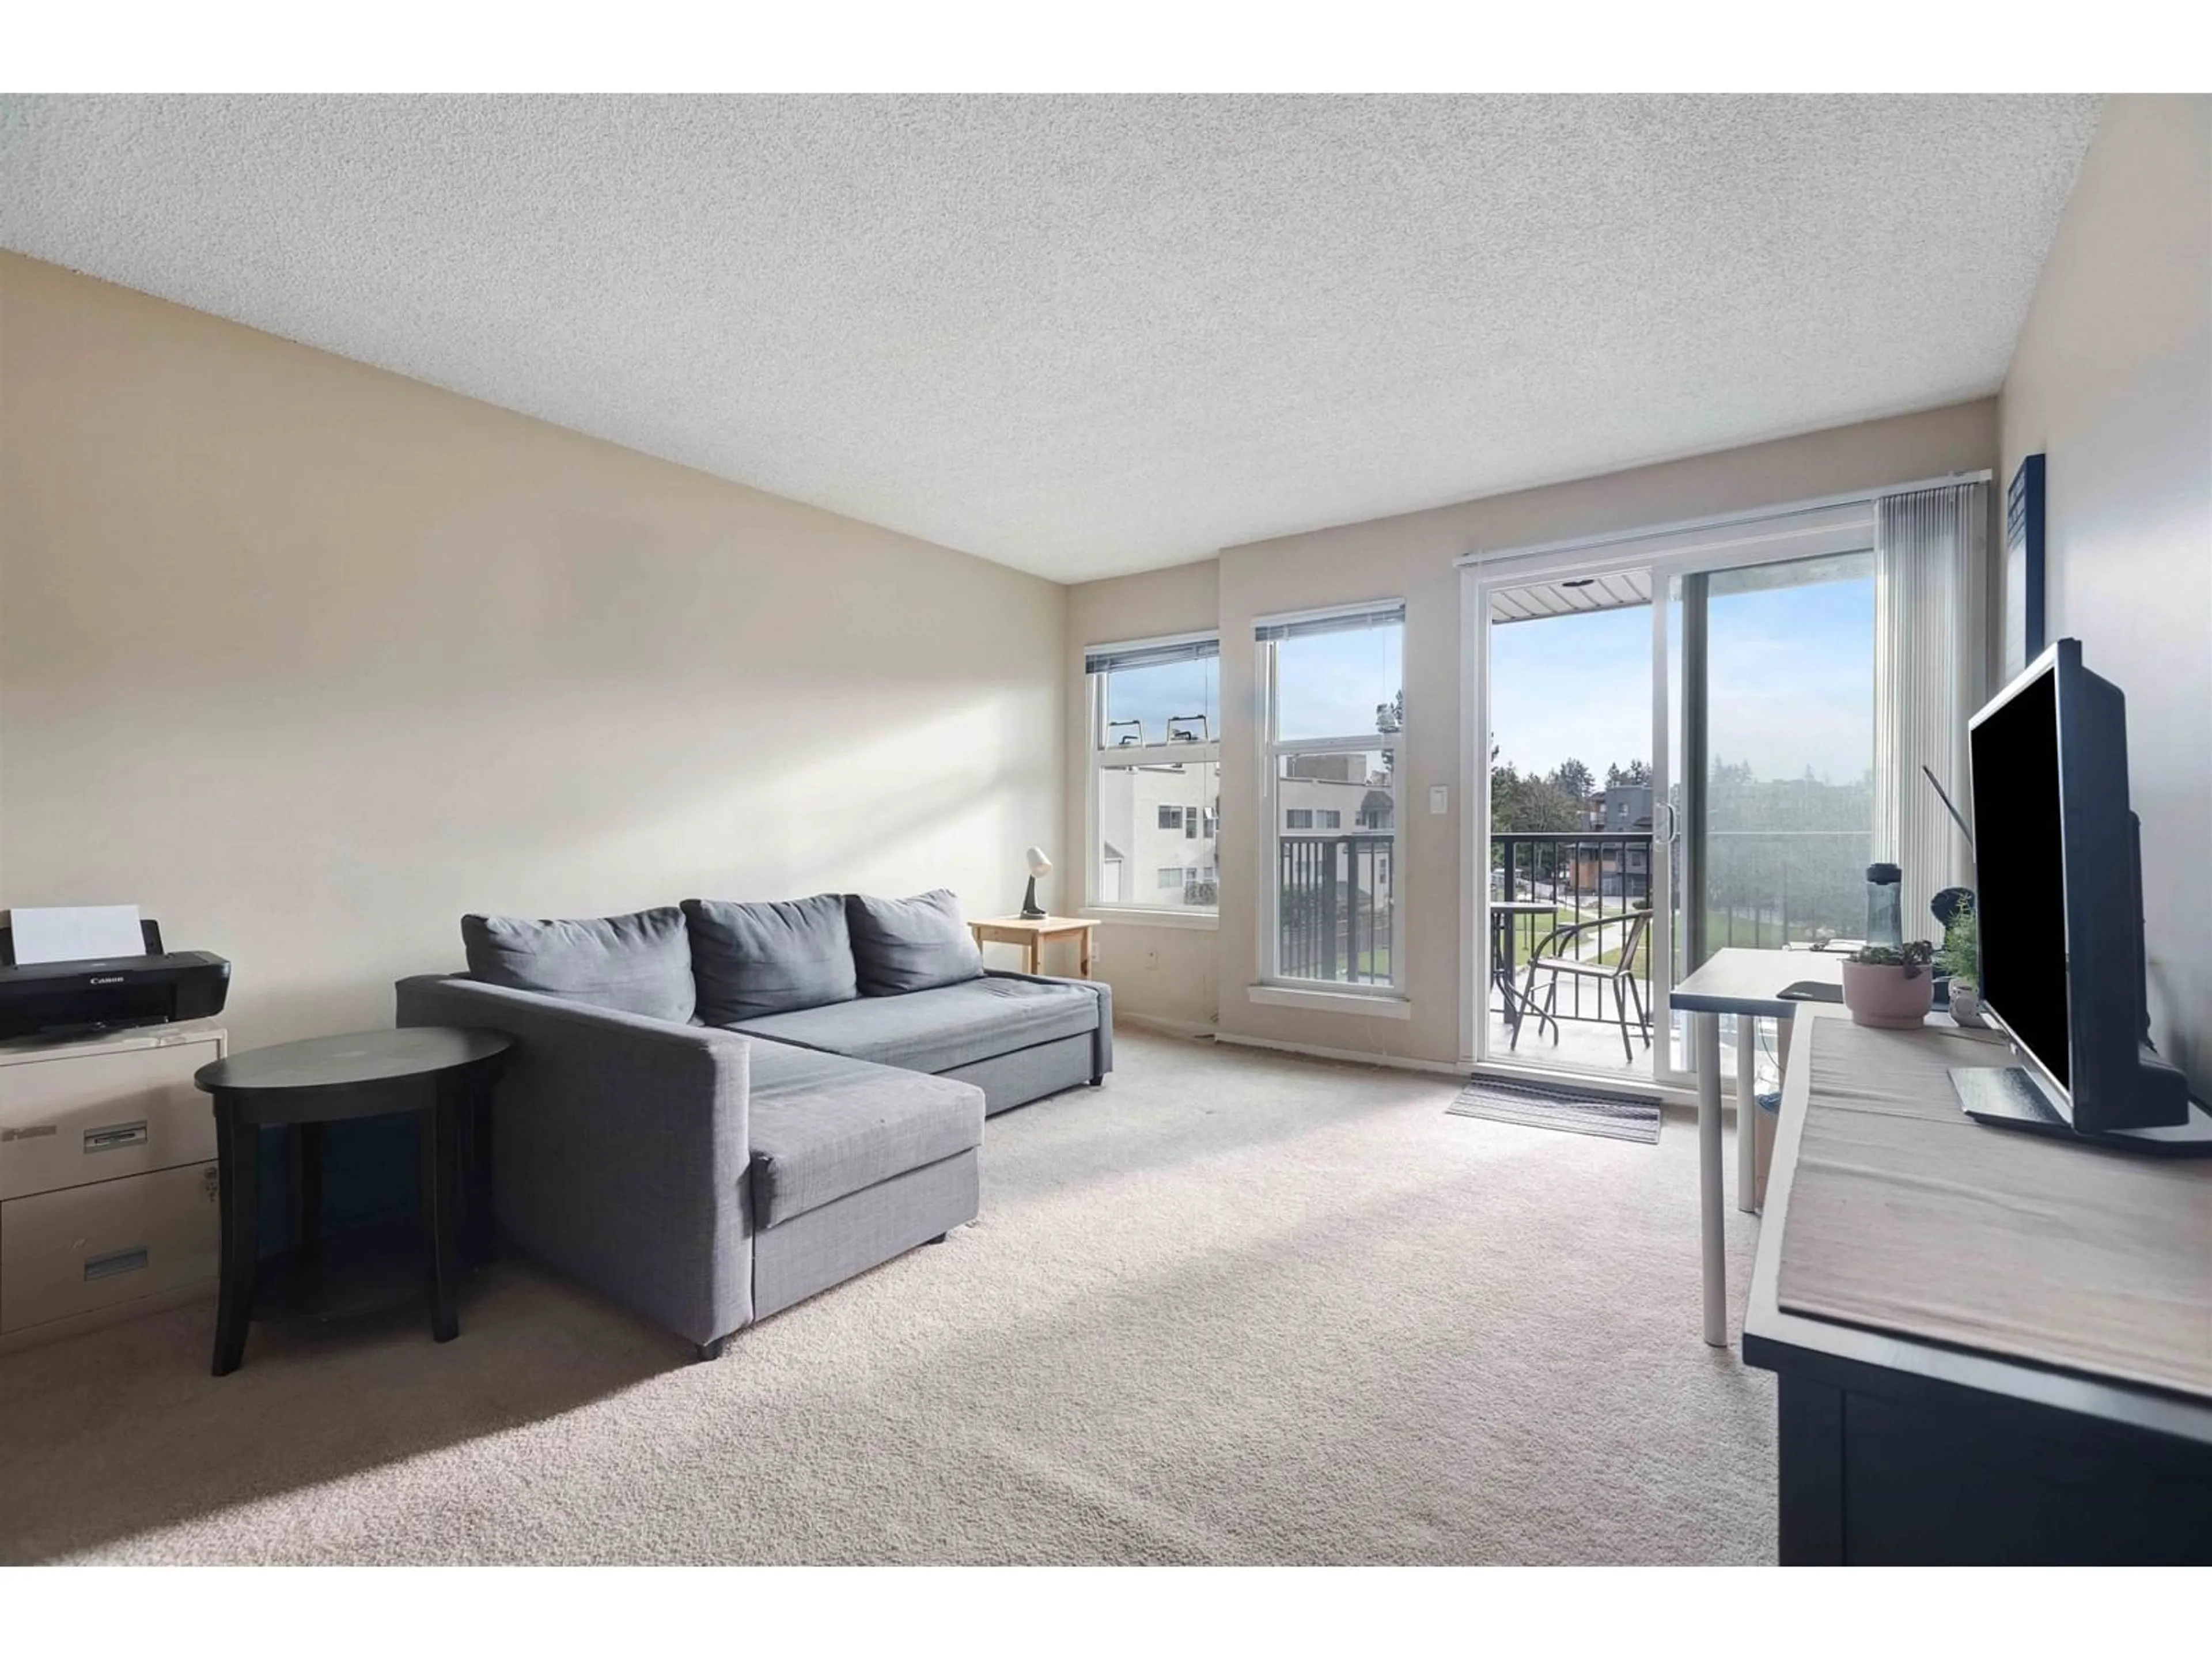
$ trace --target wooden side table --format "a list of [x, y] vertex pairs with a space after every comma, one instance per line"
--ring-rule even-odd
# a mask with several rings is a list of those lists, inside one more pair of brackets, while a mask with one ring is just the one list
[[1081, 978], [1091, 977], [1094, 921], [1089, 919], [1048, 916], [1040, 919], [1004, 918], [973, 921], [969, 926], [979, 948], [988, 943], [1011, 943], [1024, 947], [1026, 972], [1041, 974], [1043, 946], [1048, 940], [1075, 936], [1079, 941]]
[[[489, 1097], [511, 1040], [498, 1033], [434, 1027], [417, 1027], [309, 1040], [233, 1055], [199, 1068], [193, 1080], [214, 1098], [220, 1173], [220, 1273], [213, 1373], [222, 1376], [239, 1368], [251, 1319], [283, 1311], [297, 1319], [345, 1316], [428, 1288], [434, 1340], [443, 1343], [459, 1334], [455, 1302], [464, 1222], [481, 1243], [489, 1239]], [[319, 1213], [321, 1131], [328, 1123], [392, 1114], [416, 1114], [422, 1126], [420, 1241], [368, 1229], [343, 1260], [327, 1260]], [[294, 1248], [270, 1264], [258, 1260], [258, 1131], [264, 1125], [291, 1127], [299, 1170]], [[476, 1190], [464, 1187], [465, 1156]]]

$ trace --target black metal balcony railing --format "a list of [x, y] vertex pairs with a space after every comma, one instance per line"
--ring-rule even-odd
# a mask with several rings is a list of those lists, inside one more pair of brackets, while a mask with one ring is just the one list
[[[1513, 832], [1492, 836], [1490, 885], [1491, 899], [1548, 907], [1498, 916], [1492, 927], [1491, 1008], [1498, 1014], [1505, 1011], [1498, 982], [1510, 970], [1517, 986], [1525, 985], [1527, 963], [1556, 929], [1581, 923], [1605, 924], [1650, 904], [1653, 837], [1649, 831], [1616, 832]], [[1577, 975], [1560, 975], [1552, 1010], [1559, 1019], [1616, 1020], [1609, 988], [1602, 981]], [[1586, 960], [1611, 962], [1619, 957], [1631, 930], [1625, 922], [1588, 927], [1555, 948], [1554, 953]], [[1649, 936], [1632, 964], [1636, 977], [1649, 982]], [[1551, 989], [1549, 977], [1540, 975], [1536, 994], [1542, 1000]]]
[[1285, 833], [1279, 837], [1278, 973], [1285, 977], [1344, 983], [1389, 984], [1393, 979], [1394, 863], [1393, 837], [1387, 834], [1310, 835]]
[[[1358, 985], [1394, 982], [1395, 842], [1388, 833], [1285, 834], [1279, 838], [1279, 929], [1276, 971], [1285, 977]], [[1711, 831], [1705, 925], [1709, 949], [1731, 944], [1774, 945], [1811, 938], [1817, 927], [1851, 935], [1863, 906], [1864, 831]], [[1665, 854], [1649, 832], [1498, 833], [1491, 841], [1491, 897], [1544, 907], [1501, 918], [1491, 939], [1493, 1012], [1504, 1012], [1497, 984], [1508, 963], [1522, 983], [1530, 957], [1556, 927], [1625, 918], [1651, 902], [1652, 859]], [[1555, 1011], [1561, 1018], [1610, 1022], [1616, 1018], [1607, 986], [1595, 978], [1561, 975]], [[1582, 959], [1610, 962], [1618, 957], [1629, 930], [1624, 924], [1588, 927], [1560, 949]], [[1651, 940], [1647, 933], [1632, 969], [1648, 985]]]

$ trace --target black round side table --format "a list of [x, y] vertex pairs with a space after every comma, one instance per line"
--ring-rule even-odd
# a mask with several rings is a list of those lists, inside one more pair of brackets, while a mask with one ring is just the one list
[[[308, 1040], [238, 1054], [200, 1068], [195, 1084], [213, 1097], [219, 1158], [221, 1261], [213, 1374], [228, 1375], [241, 1363], [250, 1321], [281, 1311], [306, 1318], [349, 1314], [420, 1291], [425, 1245], [434, 1340], [446, 1342], [459, 1334], [454, 1304], [464, 1219], [478, 1249], [489, 1247], [489, 1096], [511, 1039], [494, 1032], [439, 1027], [412, 1027]], [[321, 1133], [328, 1123], [397, 1114], [416, 1114], [421, 1126], [421, 1225], [396, 1238], [388, 1230], [353, 1257], [349, 1300], [344, 1275], [328, 1270], [320, 1226]], [[295, 1247], [264, 1268], [258, 1261], [259, 1130], [266, 1125], [292, 1128], [295, 1171]]]

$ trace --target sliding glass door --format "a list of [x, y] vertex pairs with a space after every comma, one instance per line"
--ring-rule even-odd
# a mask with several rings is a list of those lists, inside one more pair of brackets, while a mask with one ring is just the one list
[[1668, 991], [1721, 947], [1804, 945], [1857, 932], [1874, 836], [1875, 577], [1870, 511], [1862, 507], [1763, 526], [1646, 538], [1631, 561], [1620, 548], [1534, 555], [1468, 567], [1474, 796], [1473, 900], [1462, 925], [1470, 1053], [1480, 1066], [1687, 1086], [1692, 1060]]
[[[1677, 570], [1667, 577], [1670, 787], [1679, 816], [1670, 933], [1677, 980], [1725, 947], [1805, 948], [1858, 933], [1864, 916], [1865, 871], [1875, 845], [1875, 571], [1870, 548], [1758, 564]], [[1669, 1020], [1670, 1070], [1691, 1069], [1683, 1020]]]
[[1653, 969], [1666, 961], [1655, 926], [1667, 914], [1655, 849], [1658, 799], [1654, 785], [1655, 702], [1653, 574], [1648, 567], [1594, 568], [1567, 565], [1515, 570], [1484, 585], [1480, 597], [1486, 823], [1476, 855], [1481, 908], [1473, 919], [1480, 978], [1479, 1055], [1503, 1065], [1648, 1083], [1654, 1074], [1654, 1012], [1664, 1004]]

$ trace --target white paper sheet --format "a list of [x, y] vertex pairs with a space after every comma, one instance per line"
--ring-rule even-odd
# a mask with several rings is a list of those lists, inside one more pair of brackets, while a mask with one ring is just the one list
[[145, 949], [138, 908], [135, 904], [82, 907], [15, 908], [11, 914], [14, 953], [18, 965], [143, 955]]

